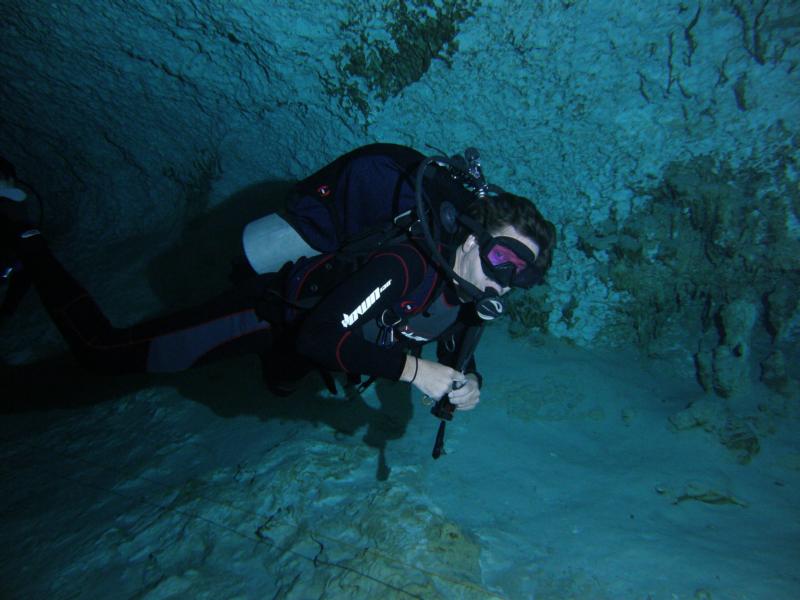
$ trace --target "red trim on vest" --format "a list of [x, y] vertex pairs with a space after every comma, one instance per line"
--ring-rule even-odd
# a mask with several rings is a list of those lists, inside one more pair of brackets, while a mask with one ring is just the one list
[[400, 261], [404, 271], [404, 288], [400, 295], [405, 295], [408, 290], [409, 278], [409, 273], [408, 266], [405, 261], [400, 255], [393, 252], [382, 252], [384, 253], [375, 254], [370, 258], [373, 259], [382, 256], [391, 256], [396, 257]]
[[337, 344], [336, 349], [336, 359], [343, 372], [347, 375], [349, 372], [342, 361], [340, 352], [343, 344], [350, 335], [351, 335], [352, 331], [347, 331], [342, 337]]
[[[423, 269], [427, 268], [429, 264], [429, 260], [428, 262], [423, 255], [419, 250], [414, 244], [406, 243], [405, 245], [410, 246], [419, 257], [423, 267]], [[439, 248], [441, 252], [441, 245], [440, 243]]]

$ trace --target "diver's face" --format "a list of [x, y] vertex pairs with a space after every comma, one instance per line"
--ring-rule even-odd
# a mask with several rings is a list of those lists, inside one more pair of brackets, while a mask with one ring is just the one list
[[[500, 295], [506, 294], [511, 288], [503, 287], [484, 273], [480, 255], [480, 248], [474, 235], [470, 235], [456, 250], [455, 261], [453, 270], [461, 277], [474, 285], [481, 290], [493, 289]], [[538, 257], [540, 250], [539, 246], [533, 240], [522, 235], [511, 225], [506, 225], [501, 228], [491, 232], [494, 237], [503, 236], [513, 238], [525, 245]]]

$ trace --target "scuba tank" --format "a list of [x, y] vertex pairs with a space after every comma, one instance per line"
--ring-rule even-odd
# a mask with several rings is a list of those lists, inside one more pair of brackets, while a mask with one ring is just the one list
[[352, 250], [356, 242], [360, 250], [367, 250], [379, 233], [396, 229], [394, 221], [397, 216], [412, 209], [416, 203], [413, 186], [413, 172], [424, 156], [411, 148], [390, 144], [371, 144], [354, 150], [342, 156], [296, 184], [287, 201], [286, 208], [281, 214], [267, 215], [248, 224], [244, 230], [242, 240], [246, 257], [255, 271], [259, 273], [278, 271], [285, 262], [295, 262], [302, 256], [311, 257], [321, 254], [337, 253], [346, 247]]
[[284, 264], [291, 261], [295, 261], [302, 256], [312, 257], [320, 253], [306, 242], [289, 223], [275, 212], [265, 216], [251, 222], [245, 226], [242, 237], [242, 243], [245, 255], [250, 265], [256, 273], [261, 274], [279, 271]]

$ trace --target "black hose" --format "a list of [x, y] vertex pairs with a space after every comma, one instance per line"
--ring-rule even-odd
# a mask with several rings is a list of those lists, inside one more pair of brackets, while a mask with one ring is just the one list
[[428, 221], [424, 198], [423, 184], [425, 172], [432, 164], [439, 163], [447, 164], [457, 169], [447, 157], [428, 157], [421, 162], [416, 174], [416, 196], [417, 214], [423, 235], [432, 258], [445, 273], [459, 284], [470, 298], [476, 302], [485, 296], [484, 292], [471, 283], [456, 274], [452, 267], [439, 251], [436, 242], [433, 238]]
[[[433, 460], [438, 459], [444, 452], [444, 440], [447, 421], [452, 420], [455, 409], [455, 407], [449, 400], [448, 396], [446, 395], [437, 401], [431, 411], [432, 414], [441, 420], [438, 428], [432, 453]], [[471, 325], [462, 340], [458, 359], [456, 364], [456, 368], [463, 373], [477, 348], [483, 329], [483, 325]]]

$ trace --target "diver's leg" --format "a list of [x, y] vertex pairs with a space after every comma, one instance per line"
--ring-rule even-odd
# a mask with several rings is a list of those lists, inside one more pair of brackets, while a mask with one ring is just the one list
[[199, 307], [126, 328], [115, 328], [89, 294], [53, 256], [41, 235], [33, 235], [20, 239], [20, 255], [51, 318], [83, 365], [105, 373], [164, 372], [179, 371], [214, 359], [252, 352], [260, 352], [270, 347], [272, 339], [271, 326], [257, 317], [254, 307], [269, 282], [269, 276], [256, 278]]
[[11, 317], [18, 307], [31, 285], [30, 275], [22, 268], [21, 262], [14, 258], [6, 262], [0, 263], [0, 278], [2, 281], [0, 284], [6, 286], [6, 291], [0, 306], [0, 321]]
[[271, 348], [274, 334], [272, 326], [258, 316], [255, 306], [263, 296], [274, 274], [254, 278], [240, 284], [202, 305], [136, 325], [126, 330], [126, 335], [135, 340], [147, 340], [146, 371], [151, 372], [174, 372], [184, 370], [193, 366], [244, 354], [262, 354]]

